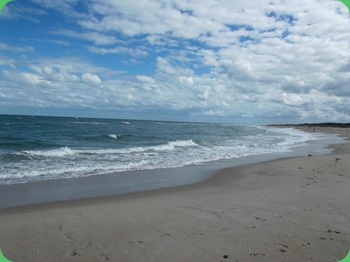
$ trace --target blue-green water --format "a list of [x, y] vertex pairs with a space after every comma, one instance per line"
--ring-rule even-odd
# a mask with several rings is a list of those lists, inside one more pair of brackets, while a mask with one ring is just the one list
[[190, 165], [196, 165], [207, 162], [270, 153], [285, 152], [296, 146], [302, 146], [306, 141], [317, 139], [316, 135], [306, 133], [293, 129], [281, 129], [256, 126], [245, 126], [229, 124], [171, 122], [124, 120], [51, 117], [17, 116], [0, 115], [0, 184], [12, 184], [32, 181], [80, 177], [129, 171], [179, 167]]

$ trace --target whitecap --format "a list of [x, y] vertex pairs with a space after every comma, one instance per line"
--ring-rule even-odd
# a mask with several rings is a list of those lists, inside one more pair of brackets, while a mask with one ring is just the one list
[[113, 139], [117, 139], [118, 137], [118, 135], [116, 134], [109, 134], [106, 136]]
[[17, 154], [27, 155], [25, 156], [32, 157], [61, 157], [73, 155], [77, 152], [73, 150], [68, 147], [62, 147], [60, 148], [48, 150], [37, 150], [23, 151]]

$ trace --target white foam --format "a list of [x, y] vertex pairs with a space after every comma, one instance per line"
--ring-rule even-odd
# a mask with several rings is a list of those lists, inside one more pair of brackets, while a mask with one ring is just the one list
[[293, 128], [273, 128], [269, 127], [264, 130], [266, 130], [273, 133], [271, 138], [280, 138], [281, 141], [277, 143], [276, 144], [281, 147], [288, 148], [288, 151], [289, 150], [294, 147], [306, 145], [304, 144], [308, 141], [317, 140], [322, 138], [322, 135], [318, 134], [315, 134], [307, 132]]
[[164, 151], [167, 151], [176, 150], [176, 148], [185, 147], [190, 147], [199, 146], [192, 140], [176, 140], [178, 141], [169, 142], [166, 144], [149, 147], [148, 146], [147, 150]]
[[84, 177], [94, 175], [107, 174], [105, 173], [128, 171], [136, 170], [149, 169], [149, 167], [145, 168], [148, 161], [142, 160], [136, 163], [129, 162], [127, 163], [113, 163], [103, 162], [97, 165], [93, 162], [85, 161], [72, 165], [72, 164], [61, 165], [60, 163], [52, 163], [48, 167], [44, 162], [42, 165], [38, 165], [35, 170], [30, 170], [25, 166], [17, 165], [17, 170], [11, 169], [13, 170], [5, 174], [1, 172], [0, 173], [1, 184], [23, 183], [31, 181], [43, 180], [60, 179], [65, 178]]
[[20, 153], [17, 154], [21, 154], [31, 157], [29, 156], [36, 157], [61, 157], [74, 155], [77, 152], [67, 147], [62, 147], [60, 148], [48, 150], [39, 150], [23, 151]]
[[[179, 140], [177, 141], [169, 142], [165, 144], [158, 145], [152, 146], [139, 147], [108, 149], [100, 149], [88, 150], [72, 149], [68, 147], [63, 147], [55, 149], [47, 150], [37, 150], [23, 151], [16, 154], [23, 155], [30, 157], [64, 157], [76, 155], [78, 154], [83, 155], [97, 155], [120, 154], [126, 154], [139, 153], [151, 151], [161, 152], [164, 151], [172, 151], [178, 148], [194, 147], [199, 145], [192, 140]], [[111, 134], [107, 136], [114, 139], [118, 139], [118, 135]]]
[[196, 144], [192, 139], [190, 140], [178, 140], [173, 142], [169, 142], [168, 144], [173, 146], [176, 147], [189, 147], [198, 146], [197, 142]]
[[117, 139], [118, 137], [118, 135], [116, 134], [110, 134], [106, 136], [110, 137], [108, 138]]
[[151, 151], [172, 151], [177, 149], [178, 148], [183, 148], [199, 146], [192, 140], [179, 140], [177, 141], [170, 142], [163, 144], [151, 146], [137, 147], [136, 147], [117, 149], [111, 149], [89, 150], [78, 150], [75, 152], [82, 154], [124, 154], [139, 153]]

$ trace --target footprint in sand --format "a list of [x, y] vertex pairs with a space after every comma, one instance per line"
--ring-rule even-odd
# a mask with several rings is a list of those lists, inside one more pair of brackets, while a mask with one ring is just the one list
[[99, 256], [100, 258], [106, 260], [104, 261], [109, 261], [109, 257], [107, 255], [100, 253]]
[[282, 253], [286, 253], [287, 251], [288, 245], [287, 245], [280, 243], [275, 244], [284, 248], [279, 248], [278, 251]]
[[328, 231], [327, 229], [327, 233], [333, 233], [333, 232], [337, 234], [341, 234], [341, 232], [339, 231], [334, 231], [336, 230], [333, 231], [329, 229]]
[[64, 235], [66, 239], [71, 240], [69, 241], [73, 240], [73, 238], [71, 234], [66, 234]]
[[264, 256], [265, 258], [266, 255], [262, 253], [250, 253], [250, 256], [254, 256], [255, 257], [260, 256]]
[[79, 256], [78, 252], [75, 250], [70, 250], [72, 251], [68, 251], [66, 254], [66, 256], [70, 257], [73, 256]]

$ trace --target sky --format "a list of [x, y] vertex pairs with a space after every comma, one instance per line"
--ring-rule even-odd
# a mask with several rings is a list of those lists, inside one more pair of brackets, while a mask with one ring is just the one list
[[223, 122], [255, 124], [322, 122], [350, 122], [350, 12], [343, 3], [335, 0], [123, 0], [16, 0], [6, 5], [0, 15], [0, 114], [44, 115], [190, 121]]

